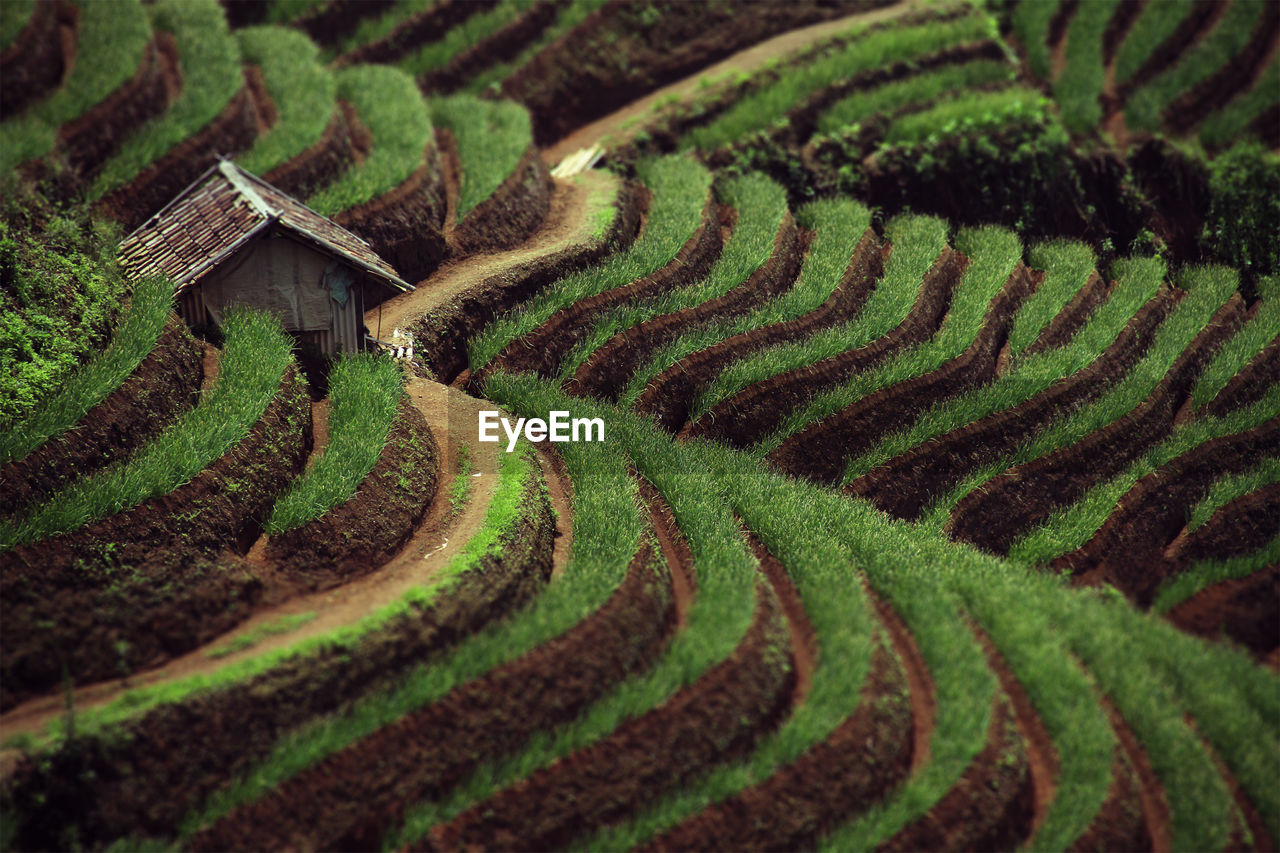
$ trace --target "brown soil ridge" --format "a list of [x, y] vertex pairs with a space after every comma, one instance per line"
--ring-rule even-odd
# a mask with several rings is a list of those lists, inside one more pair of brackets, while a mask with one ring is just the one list
[[549, 212], [553, 181], [536, 147], [531, 145], [522, 156], [514, 170], [492, 194], [469, 212], [462, 221], [455, 225], [448, 239], [455, 252], [465, 255], [514, 248], [528, 239], [541, 225]]
[[58, 128], [56, 149], [65, 159], [80, 182], [87, 183], [93, 178], [132, 130], [164, 112], [170, 104], [171, 92], [166, 80], [166, 66], [176, 69], [178, 64], [176, 44], [171, 34], [160, 33], [147, 45], [138, 68], [133, 76], [114, 90], [103, 100], [76, 118]]
[[848, 493], [872, 500], [881, 510], [903, 519], [917, 519], [931, 503], [973, 471], [1012, 451], [1027, 437], [1065, 412], [1096, 398], [1122, 379], [1143, 356], [1175, 302], [1173, 292], [1164, 290], [1138, 311], [1108, 348], [1089, 365], [1012, 408], [993, 413], [920, 444], [858, 478], [848, 485]]
[[431, 833], [423, 846], [435, 849], [482, 848], [544, 850], [563, 848], [589, 828], [623, 820], [708, 767], [747, 753], [759, 737], [780, 721], [789, 708], [795, 678], [791, 655], [778, 652], [789, 645], [787, 625], [778, 597], [768, 583], [758, 583], [754, 620], [733, 654], [658, 707], [625, 722], [604, 739], [572, 753], [480, 803]]
[[75, 426], [43, 443], [26, 456], [0, 467], [0, 515], [10, 516], [42, 502], [76, 478], [84, 477], [126, 457], [149, 442], [198, 399], [203, 374], [202, 353], [184, 323], [171, 315], [152, 349], [124, 381], [82, 416]]
[[431, 139], [426, 147], [421, 165], [400, 185], [380, 196], [336, 215], [334, 221], [369, 242], [372, 248], [407, 280], [414, 281], [426, 276], [440, 264], [448, 254], [443, 227], [446, 206], [438, 145]]
[[1180, 564], [1209, 559], [1223, 560], [1245, 555], [1261, 549], [1280, 532], [1280, 483], [1270, 483], [1221, 507], [1200, 527], [1189, 533], [1184, 530], [1165, 550], [1165, 557]]
[[873, 230], [869, 226], [860, 239], [841, 278], [823, 304], [796, 319], [775, 323], [733, 336], [719, 343], [685, 357], [664, 371], [650, 383], [637, 402], [638, 411], [653, 413], [660, 426], [683, 437], [703, 435], [715, 422], [708, 420], [693, 424], [689, 422], [697, 394], [733, 361], [776, 344], [797, 339], [819, 329], [850, 320], [861, 310], [882, 270], [883, 253]]
[[[256, 538], [257, 526], [283, 488], [301, 471], [311, 443], [310, 407], [305, 384], [292, 366], [284, 374], [277, 393], [246, 437], [187, 483], [170, 492], [66, 534], [23, 545], [0, 555], [0, 595], [5, 603], [0, 704], [4, 710], [57, 685], [65, 677], [77, 684], [108, 678], [119, 673], [120, 661], [110, 649], [76, 649], [76, 638], [117, 617], [111, 611], [73, 610], [55, 620], [56, 630], [34, 630], [39, 619], [108, 593], [127, 580], [125, 566], [143, 567], [158, 553], [169, 563], [185, 564], [206, 558], [245, 537]], [[151, 663], [151, 656], [142, 657], [144, 638], [129, 636], [119, 656], [131, 669]], [[184, 634], [163, 652], [167, 658], [186, 651], [207, 637]], [[81, 665], [63, 672], [60, 665], [65, 654], [75, 654]], [[135, 626], [142, 630], [160, 630], [162, 626]], [[238, 612], [231, 625], [245, 617]]]
[[27, 23], [12, 43], [0, 53], [0, 73], [5, 85], [5, 97], [0, 100], [0, 119], [7, 119], [20, 113], [58, 88], [75, 62], [79, 10], [63, 0], [37, 0]]
[[746, 448], [775, 432], [790, 412], [824, 390], [836, 386], [855, 374], [871, 369], [905, 348], [927, 341], [938, 329], [949, 308], [953, 289], [963, 271], [965, 258], [946, 246], [924, 277], [912, 308], [902, 322], [886, 335], [860, 348], [844, 352], [807, 366], [778, 374], [748, 387], [709, 410], [700, 420], [724, 425], [713, 433], [714, 437], [738, 448]]
[[1149, 607], [1159, 586], [1175, 569], [1163, 555], [1166, 548], [1182, 530], [1191, 511], [1219, 477], [1248, 470], [1261, 456], [1280, 455], [1280, 417], [1243, 432], [1212, 439], [1181, 455], [1139, 480], [1122, 498], [1097, 532], [1080, 548], [1054, 561], [1054, 567], [1073, 569], [1072, 582], [1090, 586], [1108, 581], [1142, 607]]
[[1206, 405], [1205, 412], [1210, 415], [1220, 417], [1257, 401], [1272, 387], [1280, 383], [1280, 334], [1260, 350], [1248, 364], [1233, 376], [1215, 398]]
[[989, 303], [983, 324], [972, 342], [962, 353], [930, 372], [901, 381], [868, 395], [821, 422], [812, 424], [783, 443], [770, 454], [770, 461], [783, 471], [820, 482], [837, 483], [843, 478], [845, 462], [872, 447], [876, 441], [893, 430], [908, 426], [921, 415], [921, 400], [941, 401], [988, 383], [996, 378], [997, 358], [1007, 339], [1010, 324], [1022, 302], [1043, 281], [1043, 273], [1032, 272], [1019, 260], [1006, 282]]
[[1151, 837], [1143, 812], [1140, 781], [1122, 746], [1117, 744], [1111, 770], [1111, 780], [1106, 799], [1086, 830], [1068, 849], [1082, 853], [1090, 853], [1114, 850], [1149, 851], [1153, 848]]
[[910, 774], [918, 773], [929, 764], [931, 753], [931, 745], [937, 713], [937, 700], [935, 687], [926, 662], [908, 627], [889, 602], [864, 584], [867, 594], [888, 634], [894, 650], [904, 669], [912, 711], [912, 738]]
[[948, 528], [952, 537], [991, 552], [1005, 554], [1018, 534], [1047, 517], [1052, 510], [1075, 500], [1094, 484], [1118, 473], [1153, 443], [1165, 437], [1173, 427], [1174, 419], [1203, 367], [1225, 341], [1239, 329], [1244, 319], [1243, 301], [1237, 292], [1225, 303], [1175, 361], [1153, 391], [1138, 406], [1076, 442], [1007, 470], [961, 500], [952, 512]]
[[508, 24], [484, 39], [456, 55], [443, 67], [419, 76], [417, 80], [420, 89], [428, 95], [454, 92], [483, 70], [514, 60], [555, 21], [561, 10], [568, 5], [568, 0], [548, 0], [530, 8]]
[[1110, 20], [1103, 34], [1102, 43], [1102, 61], [1104, 66], [1111, 66], [1116, 53], [1132, 28], [1133, 24], [1146, 6], [1148, 0], [1119, 0]]
[[429, 7], [404, 19], [386, 36], [356, 47], [334, 60], [335, 67], [344, 67], [362, 64], [394, 64], [423, 45], [437, 41], [447, 32], [472, 16], [496, 6], [497, 0], [441, 0]]
[[[830, 4], [805, 0], [726, 3], [723, 8], [676, 4], [655, 21], [647, 18], [642, 0], [623, 0], [592, 13], [575, 29], [542, 51], [503, 82], [503, 95], [527, 105], [535, 120], [535, 140], [541, 147], [655, 89], [695, 73], [741, 49], [789, 29], [888, 4], [879, 0], [839, 0]], [[607, 65], [584, 62], [583, 57], [609, 56]]]
[[1222, 640], [1224, 636], [1247, 648], [1260, 658], [1264, 658], [1280, 646], [1280, 564], [1273, 564], [1244, 577], [1229, 579], [1210, 585], [1170, 610], [1166, 617], [1179, 629], [1212, 641]]
[[313, 41], [323, 46], [332, 46], [356, 29], [360, 21], [388, 10], [395, 5], [395, 0], [330, 0], [309, 13], [293, 21], [291, 25], [305, 32]]
[[295, 198], [306, 199], [331, 183], [360, 157], [346, 103], [336, 101], [329, 121], [319, 139], [304, 150], [266, 173], [262, 179]]
[[1012, 707], [1015, 725], [1025, 747], [1032, 792], [1033, 811], [1026, 839], [1027, 846], [1034, 845], [1036, 834], [1043, 824], [1055, 799], [1061, 766], [1056, 745], [1046, 726], [1037, 712], [1028, 694], [987, 632], [974, 621], [969, 625], [977, 637]]
[[[675, 616], [670, 572], [657, 555], [655, 544], [645, 540], [638, 549], [624, 579], [601, 608], [562, 635], [456, 689], [438, 701], [406, 716], [335, 753], [272, 790], [263, 798], [232, 813], [187, 842], [192, 849], [262, 849], [266, 846], [301, 846], [316, 849], [375, 849], [382, 833], [402, 820], [404, 807], [424, 799], [438, 799], [483, 764], [518, 750], [534, 733], [571, 720], [614, 685], [655, 660], [669, 637]], [[655, 534], [691, 563], [678, 531], [667, 527], [657, 499], [647, 502]]]
[[[352, 647], [335, 644], [289, 658], [259, 675], [158, 706], [103, 733], [79, 737], [39, 761], [23, 757], [8, 786], [16, 808], [24, 817], [15, 841], [23, 848], [56, 849], [62, 828], [74, 817], [82, 843], [100, 845], [124, 836], [172, 837], [188, 812], [218, 788], [268, 754], [286, 732], [339, 709], [365, 692], [397, 686], [408, 671], [427, 663], [481, 627], [529, 601], [550, 575], [555, 527], [539, 475], [522, 492], [517, 525], [502, 534], [499, 558], [485, 556], [477, 567], [464, 574], [449, 595], [440, 596], [426, 609], [411, 608]], [[535, 679], [527, 689], [531, 695], [555, 682]], [[455, 724], [473, 718], [453, 710], [445, 718]], [[475, 729], [491, 739], [494, 730], [480, 723]], [[248, 845], [261, 850], [260, 838]]]
[[1020, 735], [1009, 700], [997, 690], [986, 744], [950, 790], [921, 817], [877, 847], [882, 852], [934, 850], [1010, 850], [1018, 848], [1028, 837], [1034, 813], [1034, 793], [1025, 744]]
[[1065, 347], [1086, 324], [1098, 307], [1108, 300], [1114, 291], [1115, 282], [1109, 283], [1094, 271], [1090, 275], [1085, 284], [1041, 332], [1034, 341], [1023, 350], [1019, 357], [1025, 357], [1055, 349]]
[[259, 116], [246, 76], [246, 84], [227, 104], [211, 122], [141, 170], [131, 181], [99, 199], [93, 206], [96, 213], [120, 222], [125, 231], [132, 231], [194, 181], [222, 155], [230, 156], [248, 149], [256, 139], [259, 128]]
[[[489, 256], [461, 259], [456, 266], [444, 269], [441, 273], [460, 274], [476, 268], [483, 273], [447, 301], [439, 302], [411, 320], [420, 360], [442, 382], [453, 382], [467, 367], [466, 342], [502, 312], [531, 297], [563, 276], [598, 262], [613, 252], [625, 249], [634, 240], [640, 223], [641, 211], [635, 186], [629, 182], [622, 185], [616, 203], [617, 211], [611, 230], [602, 238], [591, 236], [581, 242], [567, 242], [559, 235], [568, 230], [584, 230], [571, 217], [572, 211], [557, 211], [557, 200], [553, 198], [551, 214], [546, 217], [542, 229], [529, 240], [537, 244], [528, 251], [516, 250], [512, 263], [497, 263]], [[539, 253], [543, 246], [555, 247], [550, 251]], [[422, 287], [431, 287], [429, 279]]]
[[566, 383], [567, 390], [576, 395], [601, 397], [614, 401], [628, 379], [658, 349], [677, 338], [691, 326], [709, 323], [741, 314], [779, 294], [793, 282], [798, 274], [806, 241], [787, 210], [778, 228], [769, 258], [745, 280], [720, 297], [651, 319], [618, 333], [594, 352], [579, 368], [572, 380]]
[[268, 538], [264, 556], [286, 574], [316, 582], [340, 581], [372, 571], [395, 555], [417, 527], [437, 491], [440, 463], [440, 450], [423, 415], [406, 398], [401, 401], [382, 450], [372, 470], [361, 481], [352, 497], [304, 526]]
[[875, 645], [870, 668], [857, 709], [824, 740], [772, 776], [687, 819], [644, 846], [644, 850], [663, 851], [692, 850], [796, 850], [813, 848], [821, 837], [843, 821], [859, 814], [906, 779], [911, 764], [912, 718], [907, 697], [907, 679], [902, 664], [883, 642]]
[[1280, 4], [1269, 2], [1263, 4], [1259, 22], [1256, 29], [1245, 46], [1212, 75], [1190, 90], [1182, 93], [1167, 107], [1163, 117], [1165, 126], [1178, 135], [1187, 134], [1211, 112], [1229, 101], [1234, 96], [1251, 88], [1263, 73], [1268, 64], [1268, 56], [1274, 56], [1280, 41]]
[[543, 324], [523, 338], [512, 341], [495, 360], [495, 369], [514, 371], [531, 370], [546, 378], [554, 377], [565, 354], [587, 335], [593, 321], [614, 307], [653, 297], [703, 278], [718, 259], [723, 246], [722, 233], [717, 214], [717, 204], [709, 191], [701, 222], [671, 261], [660, 269], [633, 282], [584, 299], [558, 311]]
[[1225, 14], [1229, 4], [1228, 0], [1201, 0], [1201, 2], [1193, 3], [1187, 15], [1171, 35], [1151, 52], [1144, 63], [1129, 80], [1117, 86], [1114, 107], [1119, 109], [1132, 93], [1157, 76], [1189, 50], [1191, 46], [1214, 28]]

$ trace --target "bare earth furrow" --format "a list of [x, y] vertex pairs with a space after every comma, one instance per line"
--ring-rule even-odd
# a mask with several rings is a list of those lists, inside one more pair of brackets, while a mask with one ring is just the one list
[[883, 268], [882, 252], [873, 231], [868, 228], [855, 249], [849, 265], [836, 288], [822, 305], [799, 318], [766, 326], [733, 336], [713, 346], [687, 356], [665, 370], [648, 385], [637, 401], [636, 410], [652, 414], [663, 429], [678, 433], [688, 421], [696, 395], [732, 361], [775, 344], [797, 339], [816, 330], [852, 319], [863, 306]]
[[597, 350], [583, 363], [567, 386], [574, 394], [615, 400], [630, 376], [663, 345], [676, 339], [691, 327], [733, 317], [745, 313], [784, 291], [797, 278], [803, 259], [806, 239], [796, 226], [791, 214], [787, 211], [778, 230], [770, 258], [743, 282], [718, 298], [651, 319], [618, 333]]
[[1189, 533], [1180, 534], [1165, 551], [1165, 557], [1180, 563], [1209, 559], [1227, 559], [1248, 554], [1262, 548], [1280, 532], [1280, 483], [1272, 483], [1240, 497], [1221, 507], [1200, 527]]
[[1280, 645], [1280, 563], [1244, 577], [1225, 580], [1209, 586], [1168, 612], [1169, 620], [1180, 629], [1209, 640], [1220, 640], [1224, 635], [1261, 656], [1272, 654]]
[[826, 483], [838, 483], [848, 459], [870, 448], [875, 441], [892, 431], [910, 424], [920, 415], [920, 400], [941, 401], [991, 381], [996, 377], [996, 359], [1007, 338], [1009, 325], [1023, 300], [1035, 289], [1043, 274], [1030, 272], [1020, 260], [1013, 272], [989, 306], [983, 325], [974, 341], [958, 356], [931, 372], [896, 383], [862, 398], [833, 416], [806, 428], [787, 440], [770, 454], [770, 462], [788, 474]]
[[1252, 360], [1231, 379], [1205, 409], [1208, 414], [1220, 417], [1256, 401], [1271, 387], [1280, 383], [1280, 334], [1254, 356]]
[[1145, 353], [1160, 325], [1173, 308], [1172, 294], [1167, 291], [1143, 307], [1106, 351], [1090, 365], [1009, 410], [994, 413], [909, 450], [850, 483], [849, 492], [872, 500], [879, 508], [899, 518], [916, 519], [931, 502], [947, 492], [971, 472], [1016, 449], [1028, 436], [1051, 422], [1063, 411], [1069, 411], [1099, 396], [1124, 377]]
[[884, 336], [860, 348], [841, 353], [811, 365], [777, 375], [747, 388], [709, 410], [699, 421], [708, 421], [707, 430], [715, 429], [713, 436], [735, 447], [748, 447], [777, 430], [789, 412], [822, 391], [838, 385], [857, 373], [871, 369], [905, 348], [926, 342], [938, 329], [949, 308], [952, 292], [967, 264], [963, 256], [949, 248], [945, 248], [926, 274], [911, 310], [901, 324]]
[[1136, 408], [1070, 446], [1057, 449], [1041, 457], [1008, 470], [961, 500], [952, 512], [949, 529], [954, 538], [968, 542], [990, 552], [1006, 553], [1017, 535], [1048, 516], [1053, 508], [1071, 503], [1096, 483], [1120, 472], [1152, 444], [1166, 437], [1199, 372], [1226, 339], [1242, 326], [1244, 314], [1239, 294], [1234, 295], [1176, 360], [1154, 391]]
[[1085, 284], [1040, 334], [1020, 355], [1026, 356], [1066, 346], [1080, 329], [1084, 327], [1095, 310], [1109, 298], [1113, 290], [1114, 283], [1109, 283], [1094, 271]]

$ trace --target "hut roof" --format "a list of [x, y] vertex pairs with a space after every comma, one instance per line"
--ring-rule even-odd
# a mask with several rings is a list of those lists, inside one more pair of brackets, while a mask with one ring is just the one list
[[178, 293], [193, 284], [257, 236], [275, 227], [283, 229], [322, 250], [340, 257], [391, 287], [400, 290], [414, 289], [361, 238], [228, 160], [221, 160], [125, 239], [119, 253], [125, 273], [134, 279], [158, 273], [174, 280]]

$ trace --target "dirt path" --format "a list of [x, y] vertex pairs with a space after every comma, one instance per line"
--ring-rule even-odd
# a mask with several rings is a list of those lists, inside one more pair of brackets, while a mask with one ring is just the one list
[[578, 150], [600, 145], [608, 149], [623, 144], [644, 127], [643, 119], [651, 113], [657, 104], [670, 102], [687, 103], [706, 90], [702, 82], [740, 73], [758, 71], [772, 60], [798, 52], [824, 40], [840, 34], [859, 24], [870, 24], [897, 18], [922, 8], [925, 4], [917, 0], [907, 0], [901, 3], [789, 31], [743, 50], [684, 79], [654, 91], [617, 111], [582, 127], [541, 152], [545, 163], [554, 164]]
[[388, 339], [393, 328], [406, 329], [416, 319], [436, 308], [447, 304], [467, 289], [490, 277], [542, 256], [554, 254], [571, 245], [591, 242], [595, 225], [587, 214], [589, 200], [593, 190], [602, 189], [615, 178], [601, 172], [586, 172], [576, 181], [556, 180], [551, 200], [551, 208], [539, 229], [529, 240], [512, 250], [471, 255], [445, 264], [416, 286], [414, 291], [401, 294], [365, 313], [365, 325], [381, 339]]
[[[75, 707], [81, 711], [103, 705], [129, 690], [212, 673], [262, 653], [285, 647], [312, 637], [325, 635], [357, 621], [400, 598], [409, 589], [429, 581], [481, 528], [497, 483], [499, 445], [478, 442], [475, 426], [476, 412], [487, 404], [457, 390], [416, 378], [406, 388], [415, 406], [423, 413], [440, 446], [443, 468], [435, 498], [421, 525], [396, 556], [375, 572], [336, 589], [300, 596], [256, 613], [233, 631], [152, 671], [79, 688], [75, 693]], [[60, 693], [28, 701], [0, 717], [0, 738], [24, 732], [37, 732], [65, 712], [65, 697]], [[459, 449], [468, 447], [473, 474], [469, 500], [455, 517], [448, 496], [458, 468]], [[291, 619], [302, 621], [295, 629], [275, 634], [271, 631]], [[246, 647], [221, 654], [243, 643]], [[557, 559], [564, 559], [558, 548]]]

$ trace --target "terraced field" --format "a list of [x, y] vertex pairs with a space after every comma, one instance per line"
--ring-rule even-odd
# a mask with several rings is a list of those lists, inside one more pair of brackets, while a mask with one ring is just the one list
[[[1254, 0], [924, 2], [861, 0], [703, 4], [606, 0], [5, 0], [0, 6], [0, 160], [6, 196], [0, 246], [0, 841], [3, 849], [394, 849], [1275, 850], [1280, 820], [1280, 5]], [[367, 334], [412, 352], [347, 353], [317, 368], [271, 314], [231, 309], [217, 328], [188, 328], [173, 311], [173, 281], [141, 274], [137, 244], [120, 240], [225, 156], [358, 235], [416, 287], [366, 311]], [[478, 425], [485, 410], [533, 420], [561, 410], [600, 423], [603, 441], [483, 440]]]

